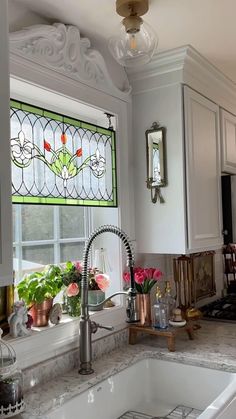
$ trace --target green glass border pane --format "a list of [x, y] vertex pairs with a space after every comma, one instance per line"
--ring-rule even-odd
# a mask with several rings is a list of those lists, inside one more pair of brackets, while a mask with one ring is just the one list
[[111, 129], [107, 129], [94, 124], [89, 123], [45, 109], [12, 99], [11, 98], [10, 103], [11, 108], [20, 110], [47, 118], [79, 128], [88, 130], [92, 132], [96, 132], [103, 135], [107, 135], [111, 140], [112, 173], [112, 190], [113, 200], [97, 200], [64, 198], [46, 197], [22, 196], [12, 195], [12, 203], [31, 204], [63, 205], [82, 206], [109, 207], [117, 207], [117, 183], [116, 160], [116, 144], [115, 131]]

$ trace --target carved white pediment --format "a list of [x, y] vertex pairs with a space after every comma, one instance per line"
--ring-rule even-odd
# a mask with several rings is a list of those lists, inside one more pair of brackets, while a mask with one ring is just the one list
[[116, 87], [108, 72], [106, 64], [101, 54], [96, 50], [92, 48], [89, 38], [81, 38], [79, 29], [75, 26], [58, 23], [51, 25], [35, 25], [10, 34], [10, 52], [37, 63], [43, 66], [54, 70], [81, 82], [97, 88], [104, 91], [118, 95], [128, 95], [131, 90], [127, 77], [127, 84], [123, 91]]

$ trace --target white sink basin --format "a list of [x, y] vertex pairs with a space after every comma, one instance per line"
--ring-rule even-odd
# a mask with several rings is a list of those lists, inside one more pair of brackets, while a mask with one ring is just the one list
[[[67, 402], [59, 408], [48, 414], [48, 419], [117, 419], [127, 411], [136, 411], [159, 417], [168, 415], [177, 405], [184, 405], [202, 411], [198, 419], [224, 418], [221, 413], [225, 406], [230, 403], [236, 390], [236, 374], [159, 360], [149, 359], [139, 362], [112, 376]], [[227, 416], [227, 419], [236, 419], [236, 412], [233, 416]]]

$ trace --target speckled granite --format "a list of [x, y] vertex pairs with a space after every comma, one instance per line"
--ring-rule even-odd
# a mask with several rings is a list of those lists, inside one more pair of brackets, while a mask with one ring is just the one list
[[53, 380], [42, 386], [38, 386], [30, 391], [26, 395], [25, 399], [27, 407], [25, 413], [20, 416], [21, 419], [47, 419], [47, 412], [52, 409], [61, 405], [68, 400], [110, 376], [145, 358], [153, 358], [160, 359], [210, 368], [232, 372], [236, 372], [236, 325], [231, 324], [201, 321], [202, 328], [195, 332], [195, 340], [189, 341], [184, 333], [179, 335], [176, 342], [176, 352], [172, 353], [166, 350], [165, 339], [155, 337], [144, 339], [134, 346], [127, 345], [120, 348], [101, 358], [96, 360], [93, 364], [96, 373], [90, 376], [80, 376], [77, 372], [77, 368], [65, 373]]

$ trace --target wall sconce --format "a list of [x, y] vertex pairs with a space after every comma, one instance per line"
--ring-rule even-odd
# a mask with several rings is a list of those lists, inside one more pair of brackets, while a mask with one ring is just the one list
[[147, 166], [147, 188], [151, 190], [151, 201], [156, 204], [158, 197], [161, 204], [165, 202], [161, 192], [160, 188], [167, 185], [166, 171], [165, 154], [165, 128], [160, 126], [157, 122], [154, 122], [149, 130], [146, 130], [145, 134], [146, 136], [146, 144]]

